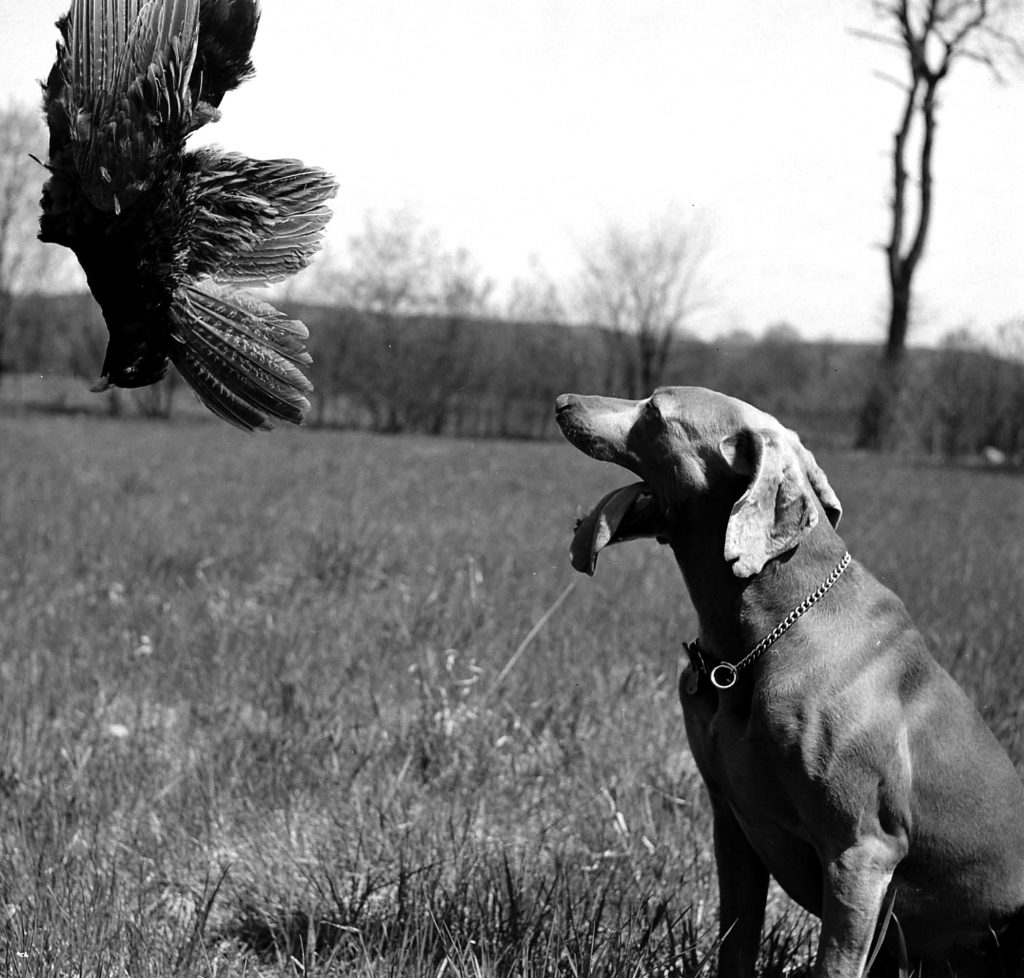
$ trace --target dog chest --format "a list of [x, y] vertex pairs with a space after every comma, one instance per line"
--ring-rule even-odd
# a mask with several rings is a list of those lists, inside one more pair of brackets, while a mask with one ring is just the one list
[[688, 741], [696, 764], [708, 788], [715, 811], [733, 818], [768, 871], [793, 900], [814, 914], [820, 912], [821, 894], [821, 864], [814, 846], [802, 829], [799, 801], [791, 796], [780, 776], [780, 759], [772, 754], [763, 741], [750, 735], [746, 717], [730, 710], [720, 702], [721, 695], [705, 681], [695, 693], [686, 693], [688, 678], [685, 671], [679, 682]]

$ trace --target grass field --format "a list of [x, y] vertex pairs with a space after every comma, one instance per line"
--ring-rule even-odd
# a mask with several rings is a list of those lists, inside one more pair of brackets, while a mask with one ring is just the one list
[[[481, 443], [297, 431], [247, 438], [224, 426], [29, 417], [0, 419], [0, 964], [6, 975], [704, 975], [714, 946], [715, 894], [707, 805], [688, 754], [674, 687], [680, 641], [693, 636], [694, 617], [668, 553], [651, 543], [610, 550], [593, 580], [575, 577], [566, 560], [573, 514], [623, 479], [563, 444]], [[921, 466], [875, 457], [818, 455], [847, 508], [842, 529], [852, 552], [902, 595], [940, 658], [975, 697], [1014, 759], [1024, 763], [1024, 480], [1005, 475]], [[765, 946], [764, 975], [804, 975], [813, 928], [777, 897]]]

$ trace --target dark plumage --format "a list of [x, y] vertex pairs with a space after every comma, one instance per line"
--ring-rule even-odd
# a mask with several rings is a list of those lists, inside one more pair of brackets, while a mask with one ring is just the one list
[[44, 85], [44, 107], [50, 131], [48, 168], [51, 174], [43, 189], [40, 239], [72, 248], [82, 265], [110, 332], [99, 388], [145, 386], [161, 379], [172, 362], [203, 403], [225, 420], [247, 430], [270, 427], [270, 417], [299, 423], [310, 406], [305, 396], [313, 389], [300, 368], [312, 362], [304, 346], [306, 327], [236, 287], [278, 281], [306, 266], [320, 246], [336, 184], [328, 173], [293, 160], [258, 161], [210, 147], [186, 152], [188, 134], [219, 116], [222, 97], [252, 74], [250, 54], [259, 18], [257, 0], [76, 0], [58, 24], [57, 58]]

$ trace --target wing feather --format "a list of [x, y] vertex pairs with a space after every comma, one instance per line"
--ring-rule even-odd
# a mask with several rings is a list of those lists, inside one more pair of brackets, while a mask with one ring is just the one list
[[302, 342], [309, 336], [304, 324], [288, 318], [268, 304], [244, 293], [225, 291], [209, 282], [199, 286], [183, 286], [172, 303], [173, 339], [169, 357], [202, 401], [227, 421], [249, 430], [270, 426], [269, 417], [299, 423], [310, 406], [307, 396], [314, 388], [299, 368], [312, 362]]
[[195, 275], [211, 275], [219, 281], [240, 284], [262, 284], [279, 281], [308, 266], [322, 244], [324, 230], [332, 214], [326, 204], [337, 192], [337, 184], [327, 172], [289, 159], [261, 161], [207, 147], [194, 154], [195, 174], [192, 182], [195, 209], [192, 226], [192, 258], [189, 271]]

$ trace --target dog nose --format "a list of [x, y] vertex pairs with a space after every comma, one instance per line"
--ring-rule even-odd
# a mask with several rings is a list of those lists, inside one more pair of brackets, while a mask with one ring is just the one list
[[556, 402], [556, 414], [561, 412], [571, 406], [577, 395], [569, 394], [562, 394], [557, 397]]

